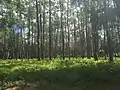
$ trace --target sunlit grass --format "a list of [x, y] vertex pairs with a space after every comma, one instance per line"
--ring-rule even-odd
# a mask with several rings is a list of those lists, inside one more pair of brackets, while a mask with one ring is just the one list
[[83, 81], [97, 82], [102, 81], [102, 82], [107, 81], [120, 82], [120, 61], [118, 57], [117, 60], [113, 61], [115, 62], [110, 64], [108, 60], [102, 60], [94, 61], [94, 59], [90, 59], [84, 58], [85, 59], [77, 58], [73, 58], [69, 60], [69, 59], [62, 60], [58, 58], [51, 61], [49, 60], [41, 60], [39, 61], [35, 59], [33, 60], [24, 60], [26, 59], [20, 60], [1, 60], [0, 63], [0, 81], [2, 81], [4, 82], [0, 84], [3, 85], [3, 83], [7, 83], [20, 81], [33, 82], [37, 81], [41, 82], [45, 81], [51, 83], [55, 83], [70, 84], [74, 84]]

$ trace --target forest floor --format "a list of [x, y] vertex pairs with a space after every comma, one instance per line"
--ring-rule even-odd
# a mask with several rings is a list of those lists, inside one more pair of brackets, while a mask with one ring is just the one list
[[100, 84], [93, 83], [95, 84], [91, 83], [87, 84], [86, 83], [83, 85], [69, 86], [70, 85], [64, 86], [66, 85], [59, 85], [61, 84], [58, 85], [48, 84], [36, 85], [38, 84], [34, 85], [30, 84], [32, 85], [28, 85], [25, 87], [16, 86], [12, 87], [9, 87], [3, 90], [120, 90], [120, 86], [119, 83], [103, 82], [105, 83], [100, 83], [102, 84], [98, 83]]
[[0, 63], [0, 90], [120, 90], [120, 59], [118, 58], [113, 62], [115, 63], [109, 63], [108, 60], [102, 60], [94, 61], [93, 59], [89, 59], [73, 58], [70, 60], [66, 59], [64, 60], [56, 59], [51, 61], [47, 60], [43, 60], [39, 61], [35, 60], [1, 60]]

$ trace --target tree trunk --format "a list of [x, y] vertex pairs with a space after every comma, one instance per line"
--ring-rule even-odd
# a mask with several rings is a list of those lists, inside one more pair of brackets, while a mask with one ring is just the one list
[[51, 43], [52, 45], [52, 41], [51, 38], [52, 40], [51, 35], [51, 0], [49, 0], [49, 59], [52, 60], [52, 58], [51, 54], [52, 56], [51, 52], [52, 54], [51, 47], [52, 49]]
[[36, 16], [37, 28], [37, 57], [39, 61], [40, 59], [40, 44], [39, 40], [40, 36], [39, 34], [40, 34], [39, 21], [39, 14], [38, 9], [39, 11], [38, 6], [38, 0], [36, 0]]

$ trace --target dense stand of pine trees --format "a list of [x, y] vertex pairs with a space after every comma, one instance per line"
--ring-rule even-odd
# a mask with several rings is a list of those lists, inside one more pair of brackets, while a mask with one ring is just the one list
[[34, 58], [38, 58], [38, 60], [46, 58], [50, 59], [60, 57], [64, 59], [67, 57], [67, 58], [74, 57], [90, 58], [92, 57], [96, 60], [98, 60], [98, 57], [109, 57], [110, 62], [112, 62], [114, 56], [119, 56], [120, 50], [120, 1], [118, 0], [54, 0], [2, 0], [0, 3], [0, 58], [3, 59], [16, 59], [21, 58], [19, 59], [27, 58], [29, 59]]

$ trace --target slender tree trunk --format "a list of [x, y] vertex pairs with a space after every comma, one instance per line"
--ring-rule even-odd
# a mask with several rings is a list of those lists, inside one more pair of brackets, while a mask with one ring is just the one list
[[[30, 15], [28, 15], [28, 30], [29, 28], [28, 35], [28, 44], [27, 53], [27, 57], [29, 61], [30, 55], [30, 24], [31, 26], [30, 21], [31, 23]], [[28, 14], [30, 14], [30, 5], [29, 7]]]
[[76, 57], [76, 21], [74, 16], [73, 14], [74, 20], [74, 52], [73, 56]]
[[39, 61], [40, 59], [40, 41], [39, 43], [40, 34], [39, 36], [40, 32], [39, 22], [39, 18], [38, 5], [38, 0], [36, 0], [36, 16], [37, 28], [37, 57]]
[[51, 34], [51, 0], [49, 0], [49, 59], [52, 60], [52, 53], [51, 55], [52, 51], [52, 48], [51, 43], [52, 45]]
[[93, 8], [95, 7], [92, 7], [92, 10], [91, 14], [92, 18], [91, 19], [92, 27], [92, 31], [93, 45], [93, 56], [95, 60], [98, 60], [98, 55], [97, 57], [98, 51], [98, 36], [97, 23], [98, 25], [97, 18], [98, 20], [97, 15], [97, 11]]
[[69, 22], [68, 18], [69, 16], [69, 0], [67, 0], [67, 23], [68, 35], [68, 56], [70, 60], [70, 35]]
[[42, 59], [44, 59], [44, 53], [45, 55], [44, 50], [45, 40], [44, 42], [45, 38], [44, 36], [45, 26], [45, 0], [43, 2], [43, 25], [42, 36], [43, 34], [42, 41], [43, 39], [42, 43], [43, 42], [42, 46], [42, 50], [43, 54], [42, 52], [43, 56], [42, 54]]
[[81, 31], [80, 32], [81, 38], [80, 42], [81, 40], [80, 44], [81, 42], [81, 49], [80, 47], [81, 51], [81, 57], [84, 58], [85, 58], [85, 39], [84, 26], [84, 21], [85, 20], [81, 19]]
[[62, 39], [62, 58], [65, 59], [64, 52], [64, 37], [63, 24], [63, 2], [60, 0], [60, 6], [61, 16], [60, 20], [61, 24], [60, 28], [61, 26]]
[[105, 61], [107, 58], [107, 54], [106, 41], [106, 33], [104, 29], [104, 51]]
[[43, 31], [42, 24], [42, 20], [41, 7], [41, 2], [39, 8], [40, 6], [40, 33], [41, 45], [40, 44], [41, 48], [40, 47], [41, 54], [41, 58], [44, 59], [43, 56]]

